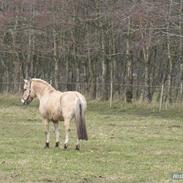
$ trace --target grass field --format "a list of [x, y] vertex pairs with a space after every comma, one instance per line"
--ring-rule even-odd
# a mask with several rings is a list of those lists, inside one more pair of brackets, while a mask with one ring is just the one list
[[[118, 103], [114, 103], [112, 109], [109, 109], [108, 103], [96, 102], [89, 102], [87, 114], [87, 124], [89, 137], [89, 141], [81, 143], [81, 149], [79, 152], [74, 150], [75, 146], [75, 127], [72, 123], [71, 130], [71, 137], [68, 151], [63, 149], [63, 143], [59, 150], [54, 148], [55, 140], [55, 135], [51, 127], [51, 146], [48, 150], [43, 149], [44, 143], [44, 133], [41, 119], [39, 115], [37, 102], [32, 103], [30, 106], [21, 106], [19, 97], [7, 96], [0, 96], [0, 183], [38, 182], [79, 183], [118, 183], [122, 182], [127, 183], [158, 183], [181, 182], [172, 180], [171, 175], [174, 172], [183, 172], [183, 109], [170, 109], [159, 113], [157, 109], [149, 105], [125, 105]], [[64, 132], [63, 123], [60, 123], [61, 136], [62, 144], [64, 139]]]

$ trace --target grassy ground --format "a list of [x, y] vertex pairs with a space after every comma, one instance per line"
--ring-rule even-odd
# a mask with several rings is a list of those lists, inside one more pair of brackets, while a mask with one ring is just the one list
[[[29, 106], [21, 106], [19, 98], [10, 96], [0, 96], [0, 182], [6, 183], [33, 182], [84, 183], [116, 183], [120, 182], [129, 183], [156, 183], [181, 182], [179, 181], [172, 181], [171, 176], [172, 172], [183, 172], [183, 109], [173, 109], [159, 113], [157, 109], [151, 106], [145, 105], [124, 105], [117, 103], [113, 104], [112, 110], [108, 108], [108, 103], [94, 102], [89, 102], [87, 117], [87, 124], [89, 136], [89, 141], [82, 142], [80, 152], [74, 150], [75, 142], [75, 127], [73, 123], [71, 130], [71, 139], [69, 149], [65, 151], [62, 146], [59, 150], [54, 148], [55, 138], [52, 127], [51, 134], [51, 148], [47, 150], [43, 149], [44, 143], [44, 134], [40, 116], [39, 116], [37, 103], [35, 102]], [[64, 139], [64, 135], [63, 122], [60, 125], [62, 143]]]

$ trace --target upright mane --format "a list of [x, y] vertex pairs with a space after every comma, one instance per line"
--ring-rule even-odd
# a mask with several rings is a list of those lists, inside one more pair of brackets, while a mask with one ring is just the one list
[[49, 90], [50, 89], [51, 90], [55, 90], [55, 88], [53, 87], [47, 82], [41, 79], [36, 78], [32, 78], [32, 81], [35, 81], [43, 84], [47, 86]]

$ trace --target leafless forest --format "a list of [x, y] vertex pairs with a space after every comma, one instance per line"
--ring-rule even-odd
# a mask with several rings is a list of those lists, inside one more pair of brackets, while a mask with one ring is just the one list
[[12, 0], [0, 0], [0, 91], [14, 93], [21, 92], [23, 78], [38, 77], [46, 80], [61, 90], [77, 90], [81, 91], [91, 98], [104, 100], [109, 99], [111, 92], [115, 98], [125, 99], [128, 101], [137, 100], [141, 97], [145, 100], [151, 102], [154, 97], [160, 97], [161, 86], [164, 85], [165, 96], [165, 100], [171, 102], [182, 98], [183, 70], [183, 0]]

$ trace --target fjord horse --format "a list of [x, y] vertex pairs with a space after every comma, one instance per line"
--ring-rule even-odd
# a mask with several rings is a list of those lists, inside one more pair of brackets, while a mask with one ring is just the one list
[[75, 121], [77, 132], [77, 137], [76, 150], [80, 150], [80, 140], [88, 140], [88, 137], [86, 128], [85, 117], [85, 113], [87, 105], [85, 98], [81, 93], [75, 91], [61, 92], [57, 90], [44, 80], [34, 78], [29, 80], [24, 80], [24, 92], [21, 101], [24, 104], [29, 104], [34, 98], [38, 98], [39, 102], [39, 111], [43, 119], [43, 124], [44, 122], [46, 140], [45, 144], [45, 148], [49, 148], [49, 141], [50, 137], [49, 126], [50, 121], [52, 121], [54, 125], [55, 132], [56, 138], [56, 142], [55, 147], [59, 147], [59, 138], [60, 134], [59, 129], [59, 121], [64, 121], [65, 131], [65, 137], [64, 148], [67, 149], [69, 140], [70, 123], [72, 119]]

